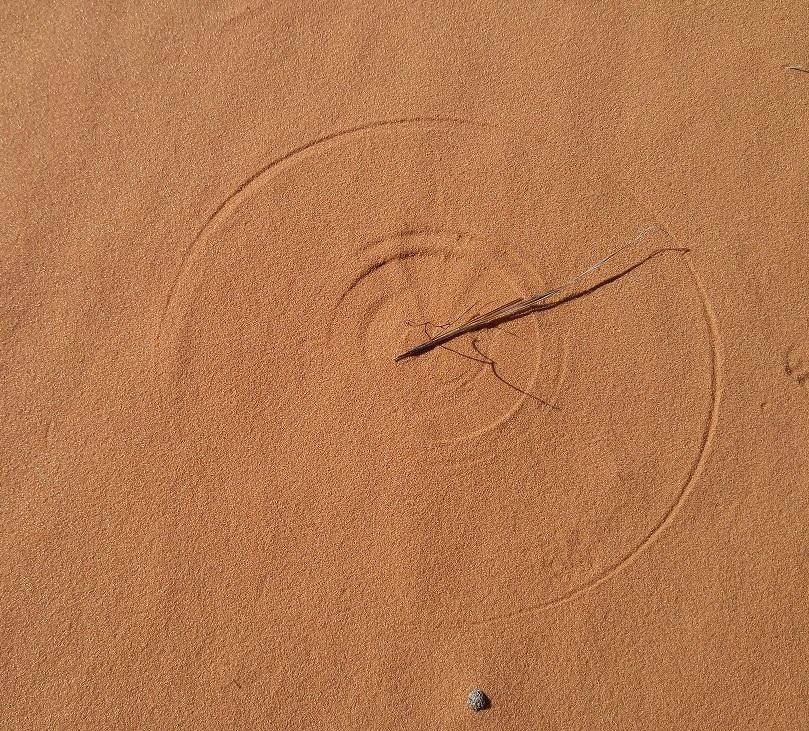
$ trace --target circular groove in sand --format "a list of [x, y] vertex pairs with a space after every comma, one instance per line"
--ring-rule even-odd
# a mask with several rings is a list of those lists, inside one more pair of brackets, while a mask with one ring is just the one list
[[[171, 284], [159, 322], [155, 339], [154, 354], [158, 367], [169, 335], [183, 315], [183, 293], [219, 226], [271, 179], [305, 159], [358, 137], [384, 130], [394, 131], [399, 128], [429, 126], [478, 125], [473, 122], [455, 119], [420, 119], [416, 118], [381, 122], [331, 134], [302, 146], [268, 164], [246, 180], [214, 211], [187, 247], [176, 275]], [[689, 279], [701, 301], [710, 351], [710, 402], [702, 421], [702, 434], [698, 450], [683, 483], [677, 490], [669, 507], [640, 541], [585, 582], [566, 592], [512, 611], [491, 613], [479, 618], [481, 623], [504, 620], [559, 605], [572, 600], [602, 584], [630, 565], [673, 523], [691, 493], [704, 468], [715, 433], [720, 404], [722, 369], [718, 325], [706, 292], [690, 256], [684, 256]], [[500, 419], [493, 420], [474, 432], [457, 436], [449, 441], [481, 436], [494, 430], [518, 411], [525, 403], [525, 395], [515, 401]], [[559, 369], [556, 392], [557, 398], [564, 368]], [[536, 368], [530, 384], [535, 386]], [[367, 274], [359, 277], [356, 286]]]

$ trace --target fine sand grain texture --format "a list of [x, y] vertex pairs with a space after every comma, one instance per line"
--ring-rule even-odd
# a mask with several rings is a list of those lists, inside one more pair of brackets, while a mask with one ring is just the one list
[[[382, 3], [378, 4], [220, 3], [6, 4], [0, 12], [0, 247], [0, 473], [3, 550], [0, 562], [0, 727], [12, 729], [809, 729], [809, 143], [806, 8], [799, 3]], [[634, 243], [536, 312], [506, 317], [397, 363], [396, 356], [485, 312], [563, 283], [634, 239]]]

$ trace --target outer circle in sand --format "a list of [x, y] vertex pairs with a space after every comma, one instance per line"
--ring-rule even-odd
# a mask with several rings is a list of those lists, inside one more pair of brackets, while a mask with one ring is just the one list
[[[534, 171], [522, 169], [521, 153], [489, 127], [459, 120], [403, 120], [380, 123], [331, 135], [297, 149], [254, 173], [214, 212], [189, 246], [167, 299], [156, 339], [155, 355], [166, 404], [189, 439], [203, 440], [232, 464], [264, 462], [290, 485], [305, 485], [311, 496], [331, 487], [323, 472], [326, 465], [355, 493], [353, 514], [365, 514], [375, 530], [356, 535], [364, 549], [342, 558], [347, 581], [366, 585], [373, 575], [382, 599], [393, 593], [464, 622], [491, 621], [559, 604], [594, 588], [631, 563], [673, 521], [698, 478], [708, 454], [718, 415], [721, 373], [716, 322], [692, 261], [683, 255], [655, 271], [657, 290], [633, 276], [625, 280], [632, 301], [653, 294], [646, 316], [659, 321], [652, 327], [606, 290], [591, 299], [601, 310], [580, 306], [580, 319], [527, 319], [514, 323], [515, 333], [487, 332], [481, 350], [498, 365], [500, 380], [469, 350], [456, 355], [436, 351], [401, 368], [391, 356], [420, 337], [412, 322], [421, 316], [434, 322], [463, 313], [472, 292], [498, 302], [538, 291], [549, 283], [560, 236], [583, 222], [575, 239], [589, 244], [599, 233], [609, 246], [621, 243], [652, 218], [630, 194], [619, 200], [610, 185], [556, 189], [552, 163]], [[667, 433], [642, 435], [631, 423], [662, 423], [678, 397], [659, 393], [639, 361], [623, 393], [620, 370], [599, 370], [605, 357], [617, 366], [632, 355], [631, 335], [646, 338], [651, 370], [682, 369], [686, 416]], [[642, 400], [615, 411], [615, 424], [603, 419], [604, 406], [623, 398]], [[666, 320], [655, 313], [679, 298], [683, 307]], [[569, 257], [584, 266], [595, 258], [585, 246]], [[427, 547], [414, 550], [411, 535], [429, 538]], [[381, 550], [390, 569], [381, 578], [377, 573]], [[482, 564], [489, 567], [489, 583], [477, 583]], [[534, 214], [539, 193], [547, 213]], [[679, 445], [673, 454], [655, 440]], [[478, 132], [487, 137], [475, 157]], [[324, 510], [313, 496], [309, 511]], [[324, 203], [323, 185], [335, 185]], [[594, 329], [581, 318], [600, 318]], [[657, 330], [672, 327], [665, 339]]]

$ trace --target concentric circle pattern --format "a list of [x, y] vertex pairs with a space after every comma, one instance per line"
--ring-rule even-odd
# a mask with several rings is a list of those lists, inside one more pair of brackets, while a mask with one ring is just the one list
[[443, 622], [475, 623], [535, 610], [578, 596], [629, 564], [673, 521], [699, 475], [716, 419], [719, 392], [715, 324], [694, 266], [659, 227], [601, 277], [609, 280], [553, 309], [461, 337], [420, 357], [394, 363], [395, 354], [473, 315], [568, 278], [627, 241], [653, 218], [606, 173], [583, 167], [576, 185], [553, 172], [566, 162], [567, 149], [548, 141], [520, 139], [497, 128], [456, 120], [403, 120], [354, 129], [312, 142], [259, 170], [229, 198], [191, 242], [162, 316], [155, 353], [165, 407], [172, 412], [178, 433], [220, 474], [263, 466], [256, 478], [265, 480], [291, 535], [319, 530], [323, 554], [309, 571], [329, 572], [322, 600], [336, 612], [356, 610], [354, 586], [367, 611], [417, 605]]

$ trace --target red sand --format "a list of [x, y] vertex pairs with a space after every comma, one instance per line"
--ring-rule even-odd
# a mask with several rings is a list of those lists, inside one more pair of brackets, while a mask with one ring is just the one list
[[[11, 5], [2, 12], [2, 398], [3, 574], [0, 726], [11, 728], [524, 729], [802, 729], [809, 723], [807, 533], [809, 467], [808, 76], [796, 67], [806, 63], [805, 7], [652, 4], [645, 10], [608, 5], [388, 4], [373, 7], [237, 6], [225, 2], [185, 8]], [[654, 231], [580, 286], [572, 300], [398, 363], [392, 357], [448, 324], [568, 279], [651, 225]], [[465, 698], [474, 687], [486, 692], [492, 707], [472, 714]]]

